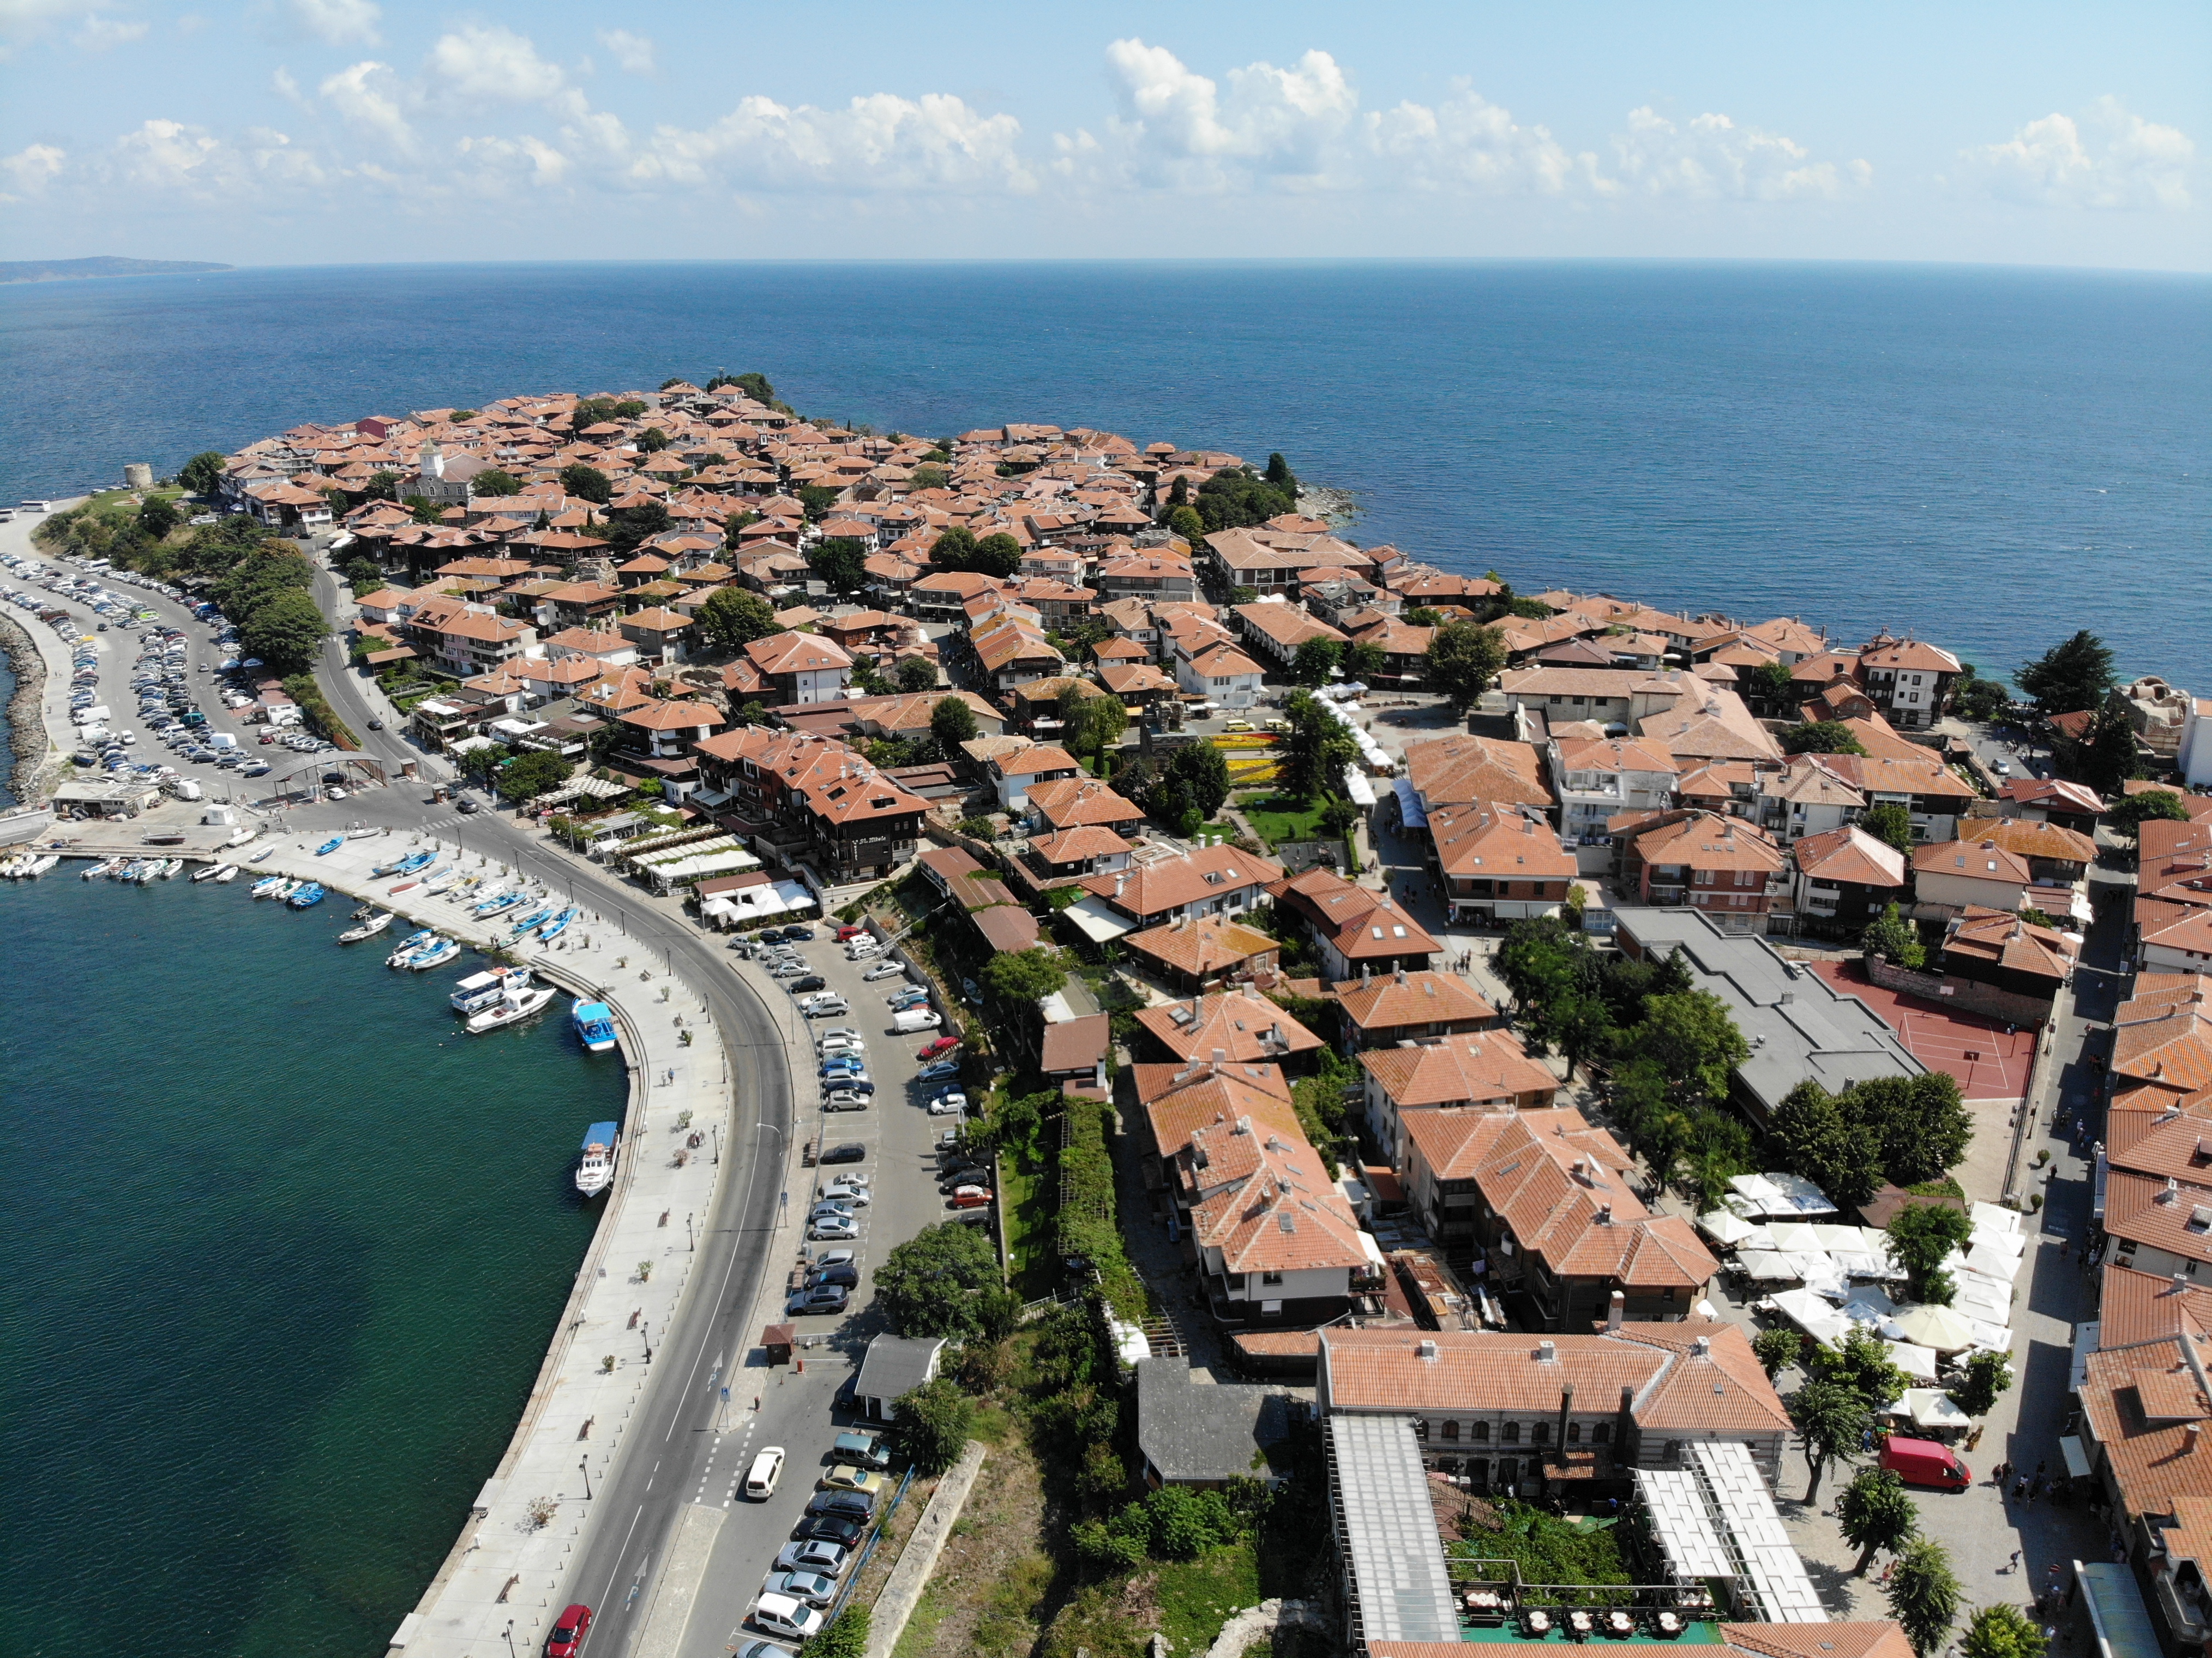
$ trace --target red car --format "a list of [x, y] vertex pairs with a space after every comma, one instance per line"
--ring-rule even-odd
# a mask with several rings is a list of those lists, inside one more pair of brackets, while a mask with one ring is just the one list
[[576, 1658], [592, 1621], [592, 1608], [582, 1604], [572, 1604], [560, 1616], [545, 1643], [545, 1658]]
[[956, 1189], [951, 1198], [948, 1206], [954, 1209], [971, 1209], [988, 1206], [993, 1200], [993, 1193], [987, 1188], [972, 1186], [963, 1186]]
[[948, 1035], [933, 1040], [919, 1051], [918, 1059], [925, 1062], [937, 1059], [957, 1051], [963, 1045], [960, 1038]]
[[841, 943], [865, 935], [868, 930], [863, 926], [854, 924], [839, 926], [835, 935], [836, 940]]

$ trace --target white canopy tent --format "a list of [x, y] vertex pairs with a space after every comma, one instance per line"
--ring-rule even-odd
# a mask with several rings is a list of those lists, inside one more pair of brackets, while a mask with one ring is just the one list
[[[1908, 1342], [1891, 1341], [1886, 1344], [1890, 1359], [1908, 1375], [1920, 1380], [1933, 1382], [1939, 1379], [1938, 1357], [1931, 1349]], [[1908, 1400], [1920, 1389], [1907, 1389], [1904, 1399]]]
[[1907, 1389], [1899, 1403], [1917, 1427], [1940, 1430], [1965, 1429], [1972, 1425], [1972, 1418], [1942, 1390], [1931, 1388]]

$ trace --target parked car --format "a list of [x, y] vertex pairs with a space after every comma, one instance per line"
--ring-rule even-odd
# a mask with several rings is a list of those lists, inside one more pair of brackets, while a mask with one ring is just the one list
[[862, 938], [853, 941], [846, 946], [846, 954], [848, 960], [856, 962], [879, 957], [882, 953], [881, 946], [872, 938]]
[[796, 942], [812, 941], [816, 936], [814, 930], [810, 926], [801, 925], [787, 927], [784, 931], [783, 937], [787, 941]]
[[561, 1614], [547, 1638], [544, 1650], [547, 1658], [575, 1658], [593, 1621], [592, 1609], [587, 1605], [578, 1603], [568, 1606]]
[[793, 981], [786, 987], [794, 993], [817, 991], [826, 989], [826, 981], [818, 975], [809, 975]]
[[795, 1527], [793, 1534], [794, 1541], [816, 1541], [832, 1543], [849, 1550], [865, 1533], [867, 1527], [860, 1521], [843, 1515], [823, 1514], [808, 1515]]
[[869, 1206], [872, 1202], [872, 1193], [866, 1181], [862, 1179], [847, 1176], [832, 1181], [823, 1190], [823, 1198], [830, 1200], [848, 1200], [858, 1206]]
[[763, 1448], [754, 1458], [744, 1481], [744, 1493], [749, 1500], [764, 1500], [774, 1494], [786, 1461], [786, 1451], [781, 1446], [769, 1446]]
[[815, 1218], [810, 1224], [810, 1237], [817, 1241], [857, 1239], [858, 1224], [850, 1216], [826, 1215]]
[[783, 1595], [816, 1607], [826, 1607], [836, 1599], [839, 1587], [835, 1578], [820, 1573], [804, 1571], [779, 1571], [769, 1574], [763, 1584], [763, 1594]]
[[833, 1442], [830, 1454], [843, 1461], [867, 1468], [882, 1469], [888, 1467], [890, 1459], [879, 1434], [863, 1430], [851, 1430], [838, 1434]]
[[825, 1283], [813, 1284], [787, 1298], [786, 1311], [787, 1315], [810, 1315], [842, 1312], [846, 1308], [852, 1286]]
[[934, 1039], [920, 1049], [916, 1058], [925, 1062], [940, 1058], [955, 1052], [962, 1046], [962, 1040], [956, 1035], [947, 1035]]
[[898, 1034], [909, 1034], [940, 1027], [943, 1023], [942, 1017], [933, 1010], [915, 1005], [901, 1011], [893, 1015], [892, 1029]]
[[945, 1171], [938, 1187], [941, 1195], [951, 1196], [964, 1186], [981, 1186], [989, 1177], [989, 1171], [979, 1165], [964, 1164]]
[[848, 1262], [823, 1268], [810, 1276], [806, 1284], [810, 1290], [817, 1286], [840, 1286], [848, 1291], [859, 1287], [859, 1272], [857, 1267]]
[[1896, 1473], [1904, 1483], [1950, 1491], [1963, 1491], [1972, 1485], [1972, 1471], [1948, 1446], [1938, 1442], [1893, 1436], [1885, 1441], [1878, 1459], [1879, 1468]]
[[884, 961], [872, 967], [862, 975], [863, 982], [870, 982], [902, 975], [904, 970], [903, 964], [895, 961]]
[[965, 1112], [967, 1102], [964, 1094], [957, 1091], [948, 1091], [933, 1097], [927, 1103], [927, 1111], [929, 1115], [960, 1114]]
[[831, 993], [805, 1005], [804, 1011], [806, 1017], [814, 1018], [845, 1016], [851, 1011], [849, 1005], [842, 997]]
[[[835, 1088], [827, 1091], [823, 1096], [823, 1108], [825, 1111], [866, 1110], [872, 1102], [869, 1096], [850, 1088]], [[832, 1161], [830, 1157], [824, 1156], [823, 1162]]]
[[856, 1026], [831, 1027], [818, 1033], [816, 1039], [818, 1051], [831, 1043], [843, 1043], [856, 1047], [865, 1047], [865, 1035]]
[[756, 1603], [751, 1619], [757, 1626], [774, 1633], [807, 1640], [818, 1632], [825, 1621], [823, 1612], [792, 1597], [779, 1594], [763, 1593]]
[[842, 1576], [848, 1560], [847, 1551], [834, 1543], [809, 1541], [789, 1544], [775, 1557], [775, 1568], [780, 1571], [799, 1570], [836, 1577]]
[[848, 924], [838, 926], [834, 936], [837, 942], [843, 943], [859, 937], [869, 936], [866, 927], [855, 924]]
[[884, 1490], [887, 1483], [883, 1473], [851, 1465], [842, 1464], [832, 1467], [821, 1477], [818, 1484], [824, 1491], [841, 1490], [860, 1492], [872, 1497], [879, 1497]]
[[988, 1207], [993, 1200], [993, 1193], [988, 1190], [981, 1187], [967, 1186], [957, 1188], [951, 1195], [948, 1206], [957, 1210], [978, 1209]]
[[926, 987], [919, 986], [908, 986], [892, 993], [887, 999], [887, 1005], [895, 1012], [905, 1007], [927, 1001], [928, 993]]
[[872, 1516], [876, 1500], [869, 1493], [860, 1491], [819, 1491], [810, 1500], [807, 1511], [810, 1515], [834, 1515], [864, 1520]]
[[863, 1162], [866, 1158], [866, 1148], [862, 1143], [852, 1142], [840, 1144], [823, 1151], [818, 1161], [823, 1164], [838, 1164]]

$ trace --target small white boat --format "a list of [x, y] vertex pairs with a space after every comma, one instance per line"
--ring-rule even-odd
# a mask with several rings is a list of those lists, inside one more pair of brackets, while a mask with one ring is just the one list
[[171, 878], [182, 871], [185, 866], [185, 861], [180, 858], [172, 858], [165, 860], [160, 872], [161, 878], [167, 879]]
[[227, 869], [234, 874], [235, 865], [210, 865], [194, 873], [191, 878], [193, 884], [200, 884], [218, 879]]
[[81, 878], [88, 881], [97, 878], [113, 875], [119, 868], [122, 862], [121, 859], [111, 858], [94, 864], [82, 872]]
[[234, 880], [240, 872], [239, 866], [233, 865], [224, 866], [213, 877], [216, 884], [226, 884]]
[[504, 988], [495, 1004], [469, 1018], [465, 1028], [470, 1034], [483, 1034], [522, 1022], [543, 1011], [559, 993], [554, 987], [535, 986]]
[[388, 928], [395, 919], [393, 913], [386, 912], [373, 917], [339, 935], [337, 942], [343, 944], [357, 942], [376, 936]]
[[252, 856], [247, 861], [257, 865], [265, 860], [276, 848], [272, 846], [264, 847]]
[[591, 1125], [585, 1136], [574, 1180], [577, 1190], [587, 1198], [605, 1190], [614, 1178], [620, 1139], [618, 1126], [611, 1121]]
[[438, 872], [422, 882], [422, 890], [428, 894], [441, 893], [454, 886], [459, 877], [450, 869]]
[[387, 966], [395, 969], [405, 967], [408, 959], [415, 950], [429, 944], [436, 935], [429, 930], [424, 929], [412, 934], [399, 942], [387, 959]]
[[36, 878], [56, 866], [59, 861], [58, 855], [46, 854], [35, 859], [24, 878]]
[[269, 876], [258, 880], [250, 890], [250, 896], [257, 900], [274, 896], [276, 889], [283, 884], [283, 878], [277, 876]]
[[453, 938], [439, 937], [425, 946], [410, 954], [401, 965], [409, 970], [422, 971], [435, 968], [454, 958], [462, 952], [462, 946]]

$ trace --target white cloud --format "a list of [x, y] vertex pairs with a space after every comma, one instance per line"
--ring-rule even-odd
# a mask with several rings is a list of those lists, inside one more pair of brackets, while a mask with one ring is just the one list
[[311, 106], [295, 77], [286, 67], [280, 65], [272, 72], [271, 84], [280, 97], [302, 109], [309, 109]]
[[1838, 197], [1870, 182], [1871, 167], [1862, 160], [1838, 166], [1812, 160], [1808, 150], [1787, 137], [1735, 125], [1726, 114], [1704, 113], [1679, 126], [1646, 106], [1630, 112], [1627, 131], [1613, 138], [1619, 172], [1624, 185], [1649, 194], [1713, 199], [1774, 201]]
[[1519, 193], [1559, 195], [1574, 189], [1597, 196], [1618, 192], [1615, 181], [1598, 176], [1595, 156], [1589, 152], [1571, 154], [1541, 125], [1522, 125], [1504, 109], [1463, 87], [1433, 108], [1412, 102], [1365, 118], [1369, 146], [1379, 163], [1378, 183], [1425, 190], [1459, 190], [1486, 195]]
[[2056, 112], [2022, 126], [2011, 139], [1962, 153], [1967, 180], [2000, 198], [2031, 204], [2078, 208], [2184, 210], [2191, 205], [2190, 185], [2199, 167], [2193, 142], [2178, 128], [2146, 121], [2109, 96], [2091, 106], [2080, 120]]
[[651, 39], [621, 29], [600, 31], [597, 37], [599, 42], [615, 58], [619, 66], [629, 73], [643, 76], [651, 75], [655, 70], [655, 44]]
[[1358, 94], [1329, 53], [1310, 50], [1289, 69], [1261, 61], [1228, 72], [1225, 94], [1213, 79], [1191, 70], [1171, 51], [1133, 37], [1111, 42], [1105, 53], [1121, 112], [1098, 137], [1084, 130], [1055, 137], [1062, 173], [1087, 173], [1109, 181], [1206, 191], [1225, 191], [1266, 177], [1311, 184], [1330, 182], [1340, 140], [1357, 112]]
[[325, 183], [327, 175], [313, 152], [297, 147], [288, 135], [271, 129], [256, 128], [248, 130], [248, 157], [254, 171], [265, 179], [283, 185], [313, 186]]
[[566, 84], [562, 70], [538, 57], [532, 41], [501, 26], [469, 25], [438, 39], [428, 58], [429, 70], [459, 97], [523, 101], [550, 98]]
[[336, 73], [319, 83], [320, 96], [353, 125], [380, 137], [404, 152], [412, 149], [415, 136], [395, 93], [388, 89], [395, 78], [389, 66], [375, 60], [363, 60]]
[[54, 26], [80, 17], [88, 17], [104, 8], [105, 0], [0, 0], [0, 59], [11, 55], [14, 48], [35, 39], [48, 33]]
[[1020, 125], [1011, 115], [985, 117], [951, 94], [926, 94], [916, 100], [880, 93], [856, 98], [843, 110], [783, 106], [764, 96], [746, 97], [731, 114], [701, 131], [662, 126], [629, 170], [635, 180], [697, 185], [720, 180], [741, 191], [811, 187], [842, 191], [904, 191], [1030, 192], [1036, 181], [1017, 149]]
[[11, 155], [0, 156], [0, 173], [6, 176], [13, 189], [0, 195], [0, 202], [13, 202], [41, 192], [46, 185], [63, 172], [67, 161], [66, 151], [51, 145], [34, 143]]
[[287, 0], [285, 9], [291, 20], [307, 34], [328, 45], [378, 45], [381, 39], [377, 28], [382, 11], [374, 0]]
[[88, 51], [104, 51], [142, 39], [149, 31], [149, 26], [146, 21], [123, 22], [94, 15], [88, 18], [73, 37], [74, 43]]
[[237, 157], [222, 141], [202, 128], [163, 118], [148, 118], [138, 130], [118, 139], [112, 149], [122, 176], [128, 181], [155, 191], [205, 195], [233, 181]]
[[519, 176], [535, 187], [556, 187], [563, 182], [573, 163], [564, 153], [533, 136], [511, 140], [501, 137], [463, 137], [456, 147], [461, 155], [482, 162], [471, 181], [482, 194], [503, 193], [509, 182]]

